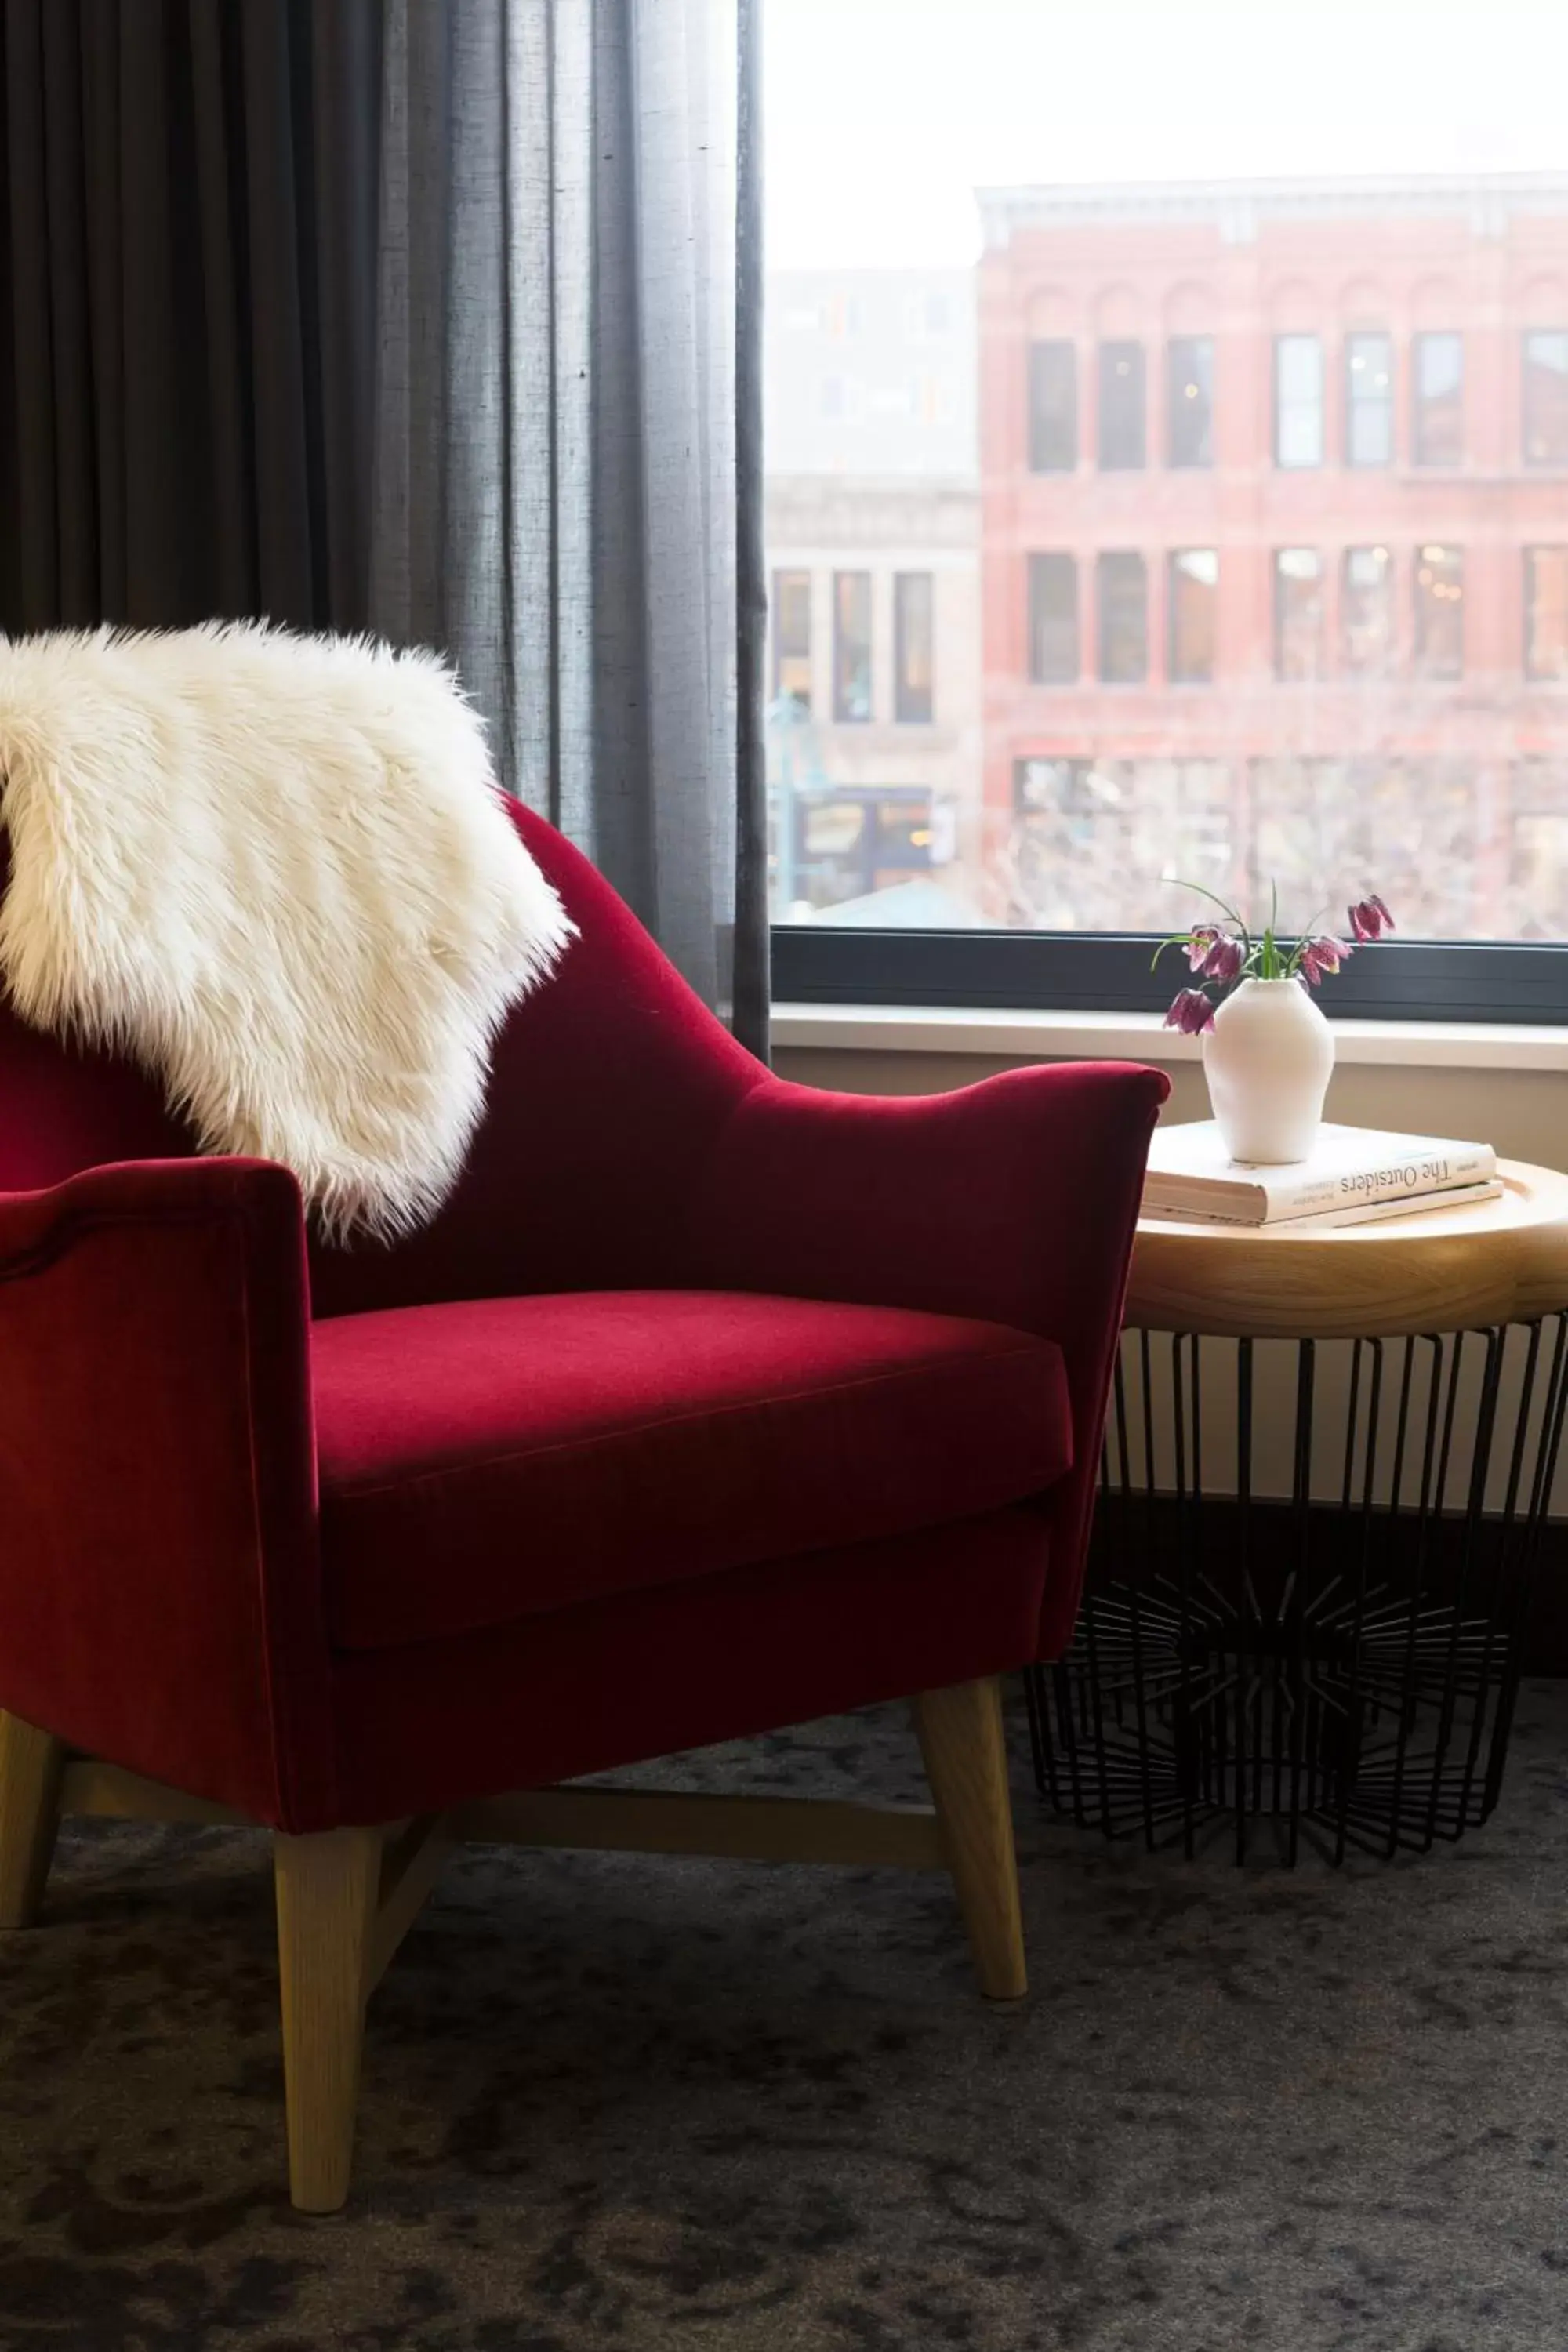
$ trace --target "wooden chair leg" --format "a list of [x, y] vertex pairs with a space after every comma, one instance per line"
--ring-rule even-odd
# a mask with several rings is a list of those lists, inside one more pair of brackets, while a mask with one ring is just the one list
[[65, 1753], [61, 1742], [13, 1715], [0, 1714], [0, 1929], [20, 1929], [35, 1923], [54, 1848], [58, 1821], [58, 1794]]
[[916, 1729], [983, 1994], [996, 2000], [1020, 1999], [1027, 1990], [1014, 1834], [999, 1682], [994, 1677], [923, 1694], [913, 1702]]
[[301, 1836], [276, 1835], [274, 1848], [290, 2187], [294, 2207], [310, 2213], [336, 2212], [347, 2199], [350, 2183], [372, 1937], [376, 1916], [384, 1839], [380, 1830], [349, 1829]]

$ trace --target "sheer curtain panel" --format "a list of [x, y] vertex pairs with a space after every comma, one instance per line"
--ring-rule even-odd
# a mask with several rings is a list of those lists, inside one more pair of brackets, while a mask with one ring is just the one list
[[760, 1046], [765, 1016], [764, 835], [755, 707], [762, 605], [755, 329], [761, 294], [755, 195], [755, 23], [731, 0], [390, 0], [384, 9], [376, 402], [369, 597], [372, 625], [394, 637], [447, 645], [490, 722], [507, 782], [586, 850], [707, 1001], [731, 1013], [745, 1042]]

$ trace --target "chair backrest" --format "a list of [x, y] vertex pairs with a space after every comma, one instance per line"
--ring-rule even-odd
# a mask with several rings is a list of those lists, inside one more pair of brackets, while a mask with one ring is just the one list
[[[93, 1166], [129, 1160], [184, 1158], [194, 1150], [189, 1132], [164, 1107], [158, 1084], [129, 1064], [102, 1053], [79, 1051], [26, 1026], [0, 996], [0, 1192], [46, 1189]], [[0, 898], [9, 877], [4, 840], [0, 835]]]
[[[516, 1008], [495, 1042], [487, 1112], [455, 1192], [428, 1226], [391, 1246], [377, 1242], [311, 1252], [313, 1309], [326, 1315], [515, 1291], [678, 1285], [683, 1205], [708, 1137], [736, 1097], [765, 1075], [688, 988], [602, 876], [543, 821], [518, 806], [513, 818], [530, 850], [559, 891], [581, 931], [554, 977]], [[0, 1192], [44, 1189], [97, 1164], [192, 1155], [191, 1134], [164, 1107], [157, 1081], [109, 1055], [82, 1053], [26, 1028], [0, 1000]], [[0, 835], [0, 894], [7, 876]]]

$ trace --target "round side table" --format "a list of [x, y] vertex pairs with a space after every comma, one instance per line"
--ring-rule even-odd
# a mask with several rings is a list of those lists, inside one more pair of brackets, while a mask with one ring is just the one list
[[1082, 1825], [1194, 1852], [1221, 1833], [1244, 1861], [1260, 1827], [1291, 1864], [1305, 1835], [1337, 1863], [1350, 1850], [1426, 1849], [1485, 1820], [1498, 1799], [1521, 1669], [1521, 1641], [1568, 1405], [1568, 1174], [1505, 1161], [1501, 1198], [1336, 1229], [1244, 1228], [1147, 1221], [1139, 1225], [1104, 1449], [1097, 1525], [1078, 1630], [1066, 1658], [1026, 1677], [1037, 1780], [1048, 1804]]

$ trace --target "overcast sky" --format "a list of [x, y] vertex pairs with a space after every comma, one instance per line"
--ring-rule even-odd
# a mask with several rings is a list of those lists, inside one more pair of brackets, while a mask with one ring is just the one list
[[768, 256], [773, 267], [967, 264], [979, 250], [972, 187], [1021, 182], [1423, 171], [1568, 170], [1568, 0], [768, 0], [764, 9]]

